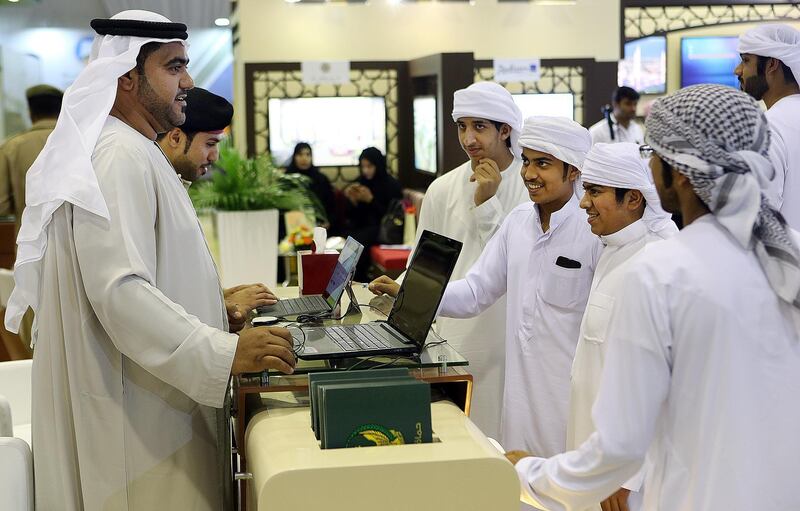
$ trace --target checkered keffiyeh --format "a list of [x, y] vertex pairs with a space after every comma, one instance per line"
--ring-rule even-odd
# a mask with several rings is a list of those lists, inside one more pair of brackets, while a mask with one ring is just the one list
[[770, 137], [767, 121], [756, 102], [746, 94], [733, 88], [716, 85], [698, 85], [683, 89], [656, 102], [646, 120], [646, 141], [660, 157], [689, 179], [698, 197], [706, 204], [717, 219], [741, 245], [754, 250], [772, 287], [781, 299], [800, 308], [800, 252], [781, 214], [770, 207], [762, 191], [775, 174], [767, 155]]

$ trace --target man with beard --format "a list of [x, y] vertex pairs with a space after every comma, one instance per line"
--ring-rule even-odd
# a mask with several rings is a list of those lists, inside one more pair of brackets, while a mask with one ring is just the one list
[[[224, 98], [196, 86], [186, 93], [185, 122], [180, 126], [157, 135], [158, 144], [173, 166], [187, 189], [195, 181], [207, 173], [209, 167], [219, 159], [219, 143], [223, 140], [225, 128], [230, 125], [233, 114], [233, 106]], [[277, 302], [277, 298], [265, 284], [250, 284], [232, 287], [224, 290], [225, 299], [230, 331], [236, 332], [242, 329], [251, 310], [261, 306], [272, 305]]]
[[172, 164], [178, 174], [187, 186], [199, 179], [208, 172], [209, 167], [219, 159], [219, 143], [225, 138], [224, 129], [232, 123], [233, 107], [225, 98], [198, 87], [194, 87], [186, 93], [185, 121], [182, 125], [174, 127], [168, 131], [157, 135], [158, 144]]
[[194, 84], [186, 69], [186, 26], [147, 11], [125, 11], [108, 20], [92, 20], [96, 33], [89, 62], [64, 96], [64, 106], [52, 135], [27, 175], [27, 203], [19, 236], [14, 290], [6, 314], [6, 327], [13, 332], [29, 304], [35, 313], [34, 337], [32, 430], [37, 509], [80, 510], [224, 509], [224, 481], [231, 476], [223, 468], [226, 417], [222, 410], [231, 374], [274, 368], [291, 374], [295, 361], [286, 329], [251, 328], [238, 335], [228, 333], [224, 303], [215, 266], [208, 251], [192, 205], [176, 173], [155, 142], [156, 134], [184, 122], [185, 95]]
[[786, 25], [768, 24], [759, 26], [744, 33], [739, 39], [739, 51], [741, 55], [741, 62], [734, 71], [739, 79], [741, 89], [758, 100], [763, 100], [767, 108], [766, 116], [771, 128], [770, 157], [776, 170], [769, 189], [769, 197], [774, 206], [778, 207], [788, 224], [796, 229], [800, 228], [800, 88], [797, 83], [800, 78], [800, 31]]

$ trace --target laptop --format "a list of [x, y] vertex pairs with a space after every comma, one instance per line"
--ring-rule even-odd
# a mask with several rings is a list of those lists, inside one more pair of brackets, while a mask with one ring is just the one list
[[363, 251], [364, 247], [352, 237], [348, 237], [342, 249], [333, 272], [324, 293], [320, 295], [308, 295], [297, 298], [279, 300], [276, 304], [257, 308], [257, 314], [262, 315], [269, 315], [279, 317], [312, 314], [332, 313], [334, 309], [339, 302], [346, 286], [350, 283], [353, 277], [357, 263]]
[[417, 354], [421, 352], [462, 248], [462, 243], [429, 231], [423, 231], [415, 252], [407, 269], [405, 278], [387, 320], [362, 324], [304, 328], [290, 328], [299, 358], [307, 360], [345, 358], [394, 354]]

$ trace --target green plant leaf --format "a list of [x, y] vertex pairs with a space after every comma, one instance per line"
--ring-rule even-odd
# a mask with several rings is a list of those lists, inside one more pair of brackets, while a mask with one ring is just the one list
[[273, 161], [266, 155], [250, 159], [245, 158], [226, 141], [220, 145], [220, 155], [216, 165], [220, 170], [214, 173], [210, 180], [195, 183], [188, 190], [196, 210], [211, 209], [226, 211], [244, 211], [270, 209], [289, 210], [302, 210], [309, 216], [326, 221], [326, 214], [322, 204], [309, 188], [310, 179], [302, 174], [287, 174], [275, 165]]

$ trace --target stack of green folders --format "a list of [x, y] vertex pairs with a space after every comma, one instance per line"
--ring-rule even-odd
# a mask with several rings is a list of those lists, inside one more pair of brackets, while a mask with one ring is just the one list
[[309, 374], [309, 387], [312, 427], [323, 449], [421, 443], [432, 442], [430, 384], [414, 379], [405, 368], [386, 369], [316, 373]]

